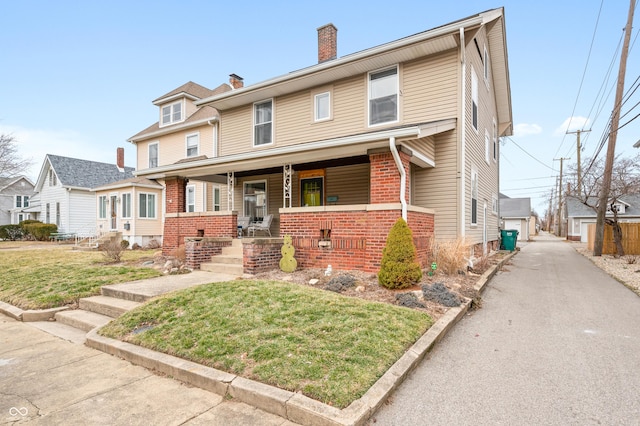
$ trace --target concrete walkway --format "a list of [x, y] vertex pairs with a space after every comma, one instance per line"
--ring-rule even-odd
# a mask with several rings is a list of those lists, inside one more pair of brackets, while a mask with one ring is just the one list
[[491, 282], [484, 294], [482, 308], [466, 316], [424, 360], [371, 420], [370, 425], [531, 425], [640, 424], [640, 298], [635, 294], [600, 270], [561, 239], [545, 234], [532, 242], [518, 245], [523, 249]]
[[175, 380], [157, 375], [146, 369], [88, 347], [63, 340], [21, 322], [0, 314], [0, 424], [55, 425], [244, 425], [290, 426], [294, 424], [280, 417], [201, 389], [185, 385]]

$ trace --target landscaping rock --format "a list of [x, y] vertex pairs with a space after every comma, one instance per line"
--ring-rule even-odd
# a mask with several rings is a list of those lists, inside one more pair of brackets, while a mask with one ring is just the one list
[[325, 287], [325, 291], [326, 290], [337, 292], [341, 292], [347, 289], [355, 286], [356, 281], [355, 277], [350, 274], [342, 274], [333, 278], [329, 281]]
[[453, 293], [442, 283], [437, 282], [430, 286], [426, 284], [422, 286], [422, 290], [424, 299], [435, 302], [447, 307], [456, 307], [461, 305], [461, 299], [457, 295]]
[[396, 294], [395, 298], [398, 305], [410, 308], [425, 308], [425, 305], [419, 301], [417, 297], [414, 293], [410, 292], [411, 293], [402, 293]]

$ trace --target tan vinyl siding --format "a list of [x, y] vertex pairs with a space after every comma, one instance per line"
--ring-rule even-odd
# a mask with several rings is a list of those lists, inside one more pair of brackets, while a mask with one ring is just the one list
[[328, 168], [326, 169], [325, 186], [325, 201], [327, 196], [338, 196], [338, 205], [361, 204], [369, 204], [369, 196], [370, 166], [367, 162], [366, 164]]
[[440, 240], [457, 238], [458, 232], [458, 217], [457, 209], [459, 197], [459, 179], [457, 178], [458, 156], [457, 134], [455, 130], [434, 136], [436, 150], [436, 167], [423, 169], [412, 167], [412, 204], [422, 207], [435, 209], [435, 237]]
[[426, 138], [403, 141], [402, 140], [401, 145], [406, 146], [413, 151], [421, 154], [434, 161], [435, 163], [435, 152], [436, 154], [434, 139], [431, 137], [426, 137]]
[[159, 142], [159, 152], [158, 165], [161, 166], [175, 163], [180, 160], [187, 158], [186, 151], [186, 135], [199, 134], [199, 155], [213, 156], [213, 127], [208, 125], [204, 125], [199, 127], [180, 131], [153, 139], [137, 143], [137, 169], [149, 169], [148, 146], [153, 143]]
[[402, 80], [403, 84], [402, 97], [403, 112], [402, 116], [404, 124], [432, 121], [456, 117], [458, 104], [458, 55], [456, 49], [442, 54], [422, 59], [408, 63], [403, 66]]

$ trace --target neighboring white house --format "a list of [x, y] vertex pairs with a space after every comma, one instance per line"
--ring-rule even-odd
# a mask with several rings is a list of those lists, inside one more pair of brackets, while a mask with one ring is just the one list
[[90, 189], [132, 177], [133, 167], [124, 167], [124, 148], [118, 148], [118, 164], [111, 164], [47, 154], [40, 171], [35, 187], [36, 194], [29, 210], [33, 213], [32, 218], [37, 219], [44, 223], [52, 223], [58, 225], [58, 232], [73, 233], [83, 236], [91, 236], [96, 235], [96, 224], [97, 204], [96, 193]]
[[528, 240], [531, 233], [531, 227], [535, 227], [535, 223], [531, 223], [531, 203], [530, 198], [510, 198], [500, 193], [499, 205], [500, 205], [501, 228], [507, 230], [518, 230], [518, 240]]
[[[573, 241], [588, 242], [588, 225], [596, 223], [597, 217], [597, 212], [595, 208], [590, 206], [596, 206], [598, 201], [596, 197], [591, 197], [587, 200], [587, 204], [572, 196], [568, 196], [565, 201], [567, 222], [567, 239]], [[615, 205], [617, 212], [619, 222], [640, 222], [640, 194], [623, 195]], [[613, 213], [608, 209], [606, 215], [608, 218], [613, 217]]]
[[15, 176], [13, 177], [0, 177], [0, 225], [17, 224], [23, 221], [31, 218], [30, 213], [25, 211], [30, 205], [30, 201], [33, 196], [34, 190], [34, 185], [29, 179], [24, 176]]

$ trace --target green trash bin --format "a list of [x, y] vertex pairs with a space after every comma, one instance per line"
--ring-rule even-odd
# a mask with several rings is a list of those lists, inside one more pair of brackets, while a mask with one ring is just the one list
[[516, 247], [516, 243], [518, 234], [518, 230], [501, 230], [501, 244], [500, 249], [505, 250], [514, 251]]

